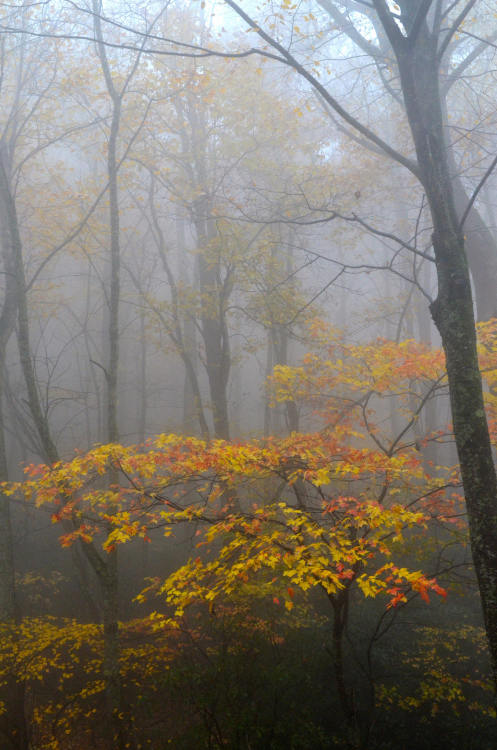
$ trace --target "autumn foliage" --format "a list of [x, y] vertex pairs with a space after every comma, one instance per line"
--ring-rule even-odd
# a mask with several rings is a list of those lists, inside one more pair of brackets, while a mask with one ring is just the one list
[[[426, 431], [426, 406], [446, 388], [443, 354], [413, 341], [348, 344], [341, 334], [316, 321], [310, 330], [316, 347], [297, 367], [276, 367], [268, 385], [275, 402], [294, 401], [310, 431], [232, 443], [163, 433], [139, 446], [100, 445], [63, 463], [26, 467], [26, 481], [4, 486], [4, 491], [49, 512], [53, 523], [61, 525], [61, 545], [96, 544], [102, 554], [141, 539], [145, 545], [164, 536], [168, 541], [191, 538], [191, 554], [169, 574], [146, 580], [134, 601], [146, 609], [141, 619], [121, 624], [120, 667], [130, 708], [123, 720], [131, 731], [146, 720], [140, 710], [144, 694], [158, 712], [151, 694], [161, 694], [160, 674], [175, 667], [188, 642], [203, 642], [212, 623], [251, 622], [261, 639], [287, 639], [292, 626], [304, 628], [312, 611], [315, 621], [331, 621], [334, 678], [339, 702], [346, 718], [350, 707], [342, 654], [346, 632], [337, 625], [346, 621], [352, 607], [360, 611], [364, 599], [381, 601], [378, 623], [416, 600], [445, 599], [451, 584], [449, 559], [438, 550], [465, 540], [464, 514], [457, 468], [433, 463], [430, 446], [447, 442], [451, 429]], [[65, 738], [88, 736], [90, 719], [97, 710], [94, 698], [104, 689], [101, 673], [102, 634], [99, 625], [43, 618], [23, 621], [17, 628], [9, 625], [2, 644], [1, 673], [4, 684], [15, 675], [32, 695], [32, 719], [39, 735], [37, 748], [72, 748]], [[482, 366], [489, 383], [487, 398], [492, 425], [496, 400], [492, 384], [497, 371], [495, 321], [480, 328]], [[410, 702], [385, 686], [378, 693], [382, 707], [397, 703], [406, 711]], [[395, 433], [388, 415], [391, 401], [400, 415]], [[50, 682], [49, 696], [39, 689], [42, 680]], [[459, 702], [462, 689], [458, 681], [454, 694]], [[412, 698], [411, 710], [422, 705]]]

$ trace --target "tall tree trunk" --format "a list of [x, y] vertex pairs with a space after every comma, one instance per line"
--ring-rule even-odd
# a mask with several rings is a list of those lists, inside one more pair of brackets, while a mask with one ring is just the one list
[[[0, 481], [8, 481], [8, 467], [4, 425], [4, 382], [7, 346], [14, 329], [18, 307], [16, 284], [12, 282], [16, 277], [15, 255], [17, 234], [11, 230], [17, 225], [13, 220], [12, 214], [13, 202], [10, 194], [4, 150], [0, 149], [0, 242], [5, 278], [5, 287], [4, 298], [0, 316]], [[12, 629], [15, 637], [19, 614], [16, 604], [15, 571], [10, 502], [8, 497], [0, 493], [0, 622]], [[27, 750], [29, 746], [29, 733], [25, 717], [24, 705], [25, 703], [24, 684], [14, 675], [5, 681], [1, 691], [1, 696], [6, 709], [0, 721], [1, 733], [19, 750]]]
[[[183, 414], [187, 412], [198, 421], [201, 435], [204, 440], [209, 440], [209, 429], [205, 415], [203, 402], [197, 370], [197, 359], [195, 347], [195, 330], [193, 318], [188, 313], [183, 322], [178, 287], [169, 261], [164, 233], [155, 206], [155, 176], [151, 170], [150, 178], [149, 203], [152, 220], [152, 227], [162, 265], [167, 277], [170, 290], [173, 322], [171, 326], [164, 320], [166, 330], [184, 364], [185, 370], [185, 382], [183, 398]], [[182, 219], [178, 219], [181, 224], [181, 228], [177, 228], [177, 238], [180, 251], [184, 250], [185, 244]], [[155, 309], [156, 314], [163, 320], [161, 310]], [[186, 403], [187, 397], [191, 400]]]
[[[120, 277], [121, 262], [117, 151], [123, 98], [129, 76], [120, 92], [115, 87], [103, 40], [100, 16], [102, 9], [102, 0], [92, 0], [95, 39], [102, 71], [111, 103], [112, 114], [107, 149], [107, 170], [109, 197], [110, 263], [108, 305], [108, 348], [105, 372], [106, 376], [107, 396], [106, 408], [107, 416], [107, 441], [113, 443], [119, 440], [117, 413], [118, 396], [119, 343]], [[119, 657], [120, 652], [118, 614], [118, 561], [117, 548], [110, 551], [103, 558], [90, 544], [84, 544], [83, 549], [99, 581], [103, 603], [103, 624], [104, 646], [103, 671], [108, 722], [106, 729], [107, 739], [117, 748], [124, 748], [125, 740], [122, 719], [122, 702]], [[117, 482], [117, 477], [112, 472], [108, 483], [113, 484]]]
[[[16, 298], [18, 307], [18, 344], [22, 368], [27, 390], [30, 413], [36, 428], [41, 454], [47, 463], [53, 464], [59, 460], [57, 448], [52, 438], [48, 418], [40, 400], [31, 353], [27, 290], [24, 272], [22, 247], [15, 204], [10, 188], [10, 183], [5, 166], [0, 159], [0, 192], [2, 203], [7, 209], [9, 232], [12, 240]], [[90, 555], [90, 547], [94, 552], [92, 543], [80, 545], [80, 549], [96, 573], [100, 583], [104, 597], [108, 588], [107, 580], [103, 580], [99, 570], [94, 566], [94, 555]], [[104, 623], [105, 656], [110, 659], [115, 657], [115, 626], [105, 627]], [[85, 572], [81, 570], [81, 559], [75, 549], [72, 556], [78, 576], [84, 591]], [[112, 560], [109, 564], [109, 575], [116, 569]], [[108, 691], [113, 697], [115, 694], [114, 685], [110, 685]], [[115, 666], [107, 668], [107, 673], [112, 674]], [[117, 716], [119, 712], [112, 710], [110, 717]], [[117, 611], [112, 622], [117, 624]], [[104, 615], [109, 609], [104, 609]]]
[[139, 317], [139, 321], [140, 343], [139, 341], [140, 353], [138, 367], [139, 393], [137, 421], [138, 425], [138, 442], [143, 443], [145, 439], [147, 427], [148, 394], [147, 389], [147, 344], [145, 320], [145, 314], [143, 309], [140, 309]]
[[204, 364], [207, 374], [213, 419], [214, 435], [218, 438], [229, 440], [230, 436], [230, 429], [227, 392], [231, 366], [231, 356], [229, 334], [226, 315], [226, 308], [232, 289], [231, 275], [221, 278], [221, 258], [214, 255], [219, 251], [214, 245], [220, 240], [215, 220], [213, 216], [213, 197], [209, 191], [207, 132], [203, 103], [192, 98], [186, 113], [190, 129], [190, 137], [189, 150], [193, 157], [191, 170], [192, 186], [197, 196], [191, 203], [191, 214], [196, 233], [198, 249], [198, 275], [201, 304], [200, 326], [204, 349]]
[[116, 152], [121, 112], [121, 101], [120, 96], [113, 97], [112, 117], [108, 145], [107, 161], [109, 188], [110, 261], [109, 298], [108, 321], [108, 352], [106, 368], [107, 392], [107, 441], [112, 442], [118, 442], [119, 434], [117, 418], [119, 353], [119, 318], [120, 296], [120, 229], [118, 193], [118, 176]]
[[[279, 427], [278, 414], [275, 409], [271, 404], [271, 400], [266, 387], [264, 395], [264, 425], [263, 430], [266, 437], [278, 431]], [[266, 356], [265, 375], [266, 381], [273, 371], [274, 367], [274, 349], [272, 333], [272, 329], [267, 330], [266, 349]]]
[[[4, 155], [0, 149], [0, 246], [2, 255], [5, 287], [3, 304], [0, 314], [0, 481], [8, 481], [8, 471], [4, 425], [4, 381], [7, 345], [14, 329], [17, 312], [17, 302], [16, 285], [12, 283], [15, 278], [15, 252], [14, 247], [17, 236], [12, 234], [12, 223], [10, 216], [12, 205], [7, 178], [7, 171], [3, 163]], [[0, 494], [0, 622], [14, 622], [16, 613], [13, 550], [9, 498]]]
[[439, 62], [437, 58], [437, 37], [431, 34], [425, 20], [415, 40], [403, 37], [382, 0], [375, 0], [375, 5], [386, 28], [397, 57], [406, 110], [416, 150], [421, 180], [425, 190], [432, 217], [434, 249], [438, 279], [438, 296], [431, 306], [432, 316], [441, 336], [446, 359], [454, 433], [467, 506], [472, 554], [479, 585], [486, 629], [491, 652], [495, 680], [497, 686], [497, 482], [483, 400], [482, 385], [477, 356], [475, 323], [469, 270], [465, 250], [464, 233], [459, 221], [448, 162], [439, 86]]
[[206, 257], [217, 235], [214, 222], [211, 216], [211, 203], [207, 195], [203, 194], [194, 203], [194, 221], [199, 247], [202, 251], [198, 257], [199, 271], [199, 287], [202, 303], [201, 326], [205, 352], [205, 366], [208, 378], [213, 414], [214, 435], [218, 438], [229, 440], [230, 436], [227, 390], [231, 366], [231, 352], [225, 312], [226, 298], [228, 296], [225, 292], [226, 284], [221, 281], [219, 274], [219, 264]]
[[[277, 364], [287, 366], [289, 358], [288, 353], [290, 341], [289, 330], [285, 323], [281, 321], [273, 321], [268, 332], [268, 346], [266, 369], [266, 378]], [[265, 436], [276, 430], [278, 433], [282, 427], [281, 423], [283, 417], [287, 432], [295, 432], [299, 430], [299, 414], [296, 403], [293, 399], [286, 400], [283, 405], [270, 406], [266, 397], [265, 414]], [[291, 277], [294, 271], [293, 264], [293, 254], [290, 252], [286, 254], [286, 259], [279, 253], [277, 245], [272, 247], [271, 254], [271, 265], [274, 266], [276, 259], [282, 267], [287, 278]], [[285, 316], [285, 311], [279, 311], [279, 314], [283, 313], [283, 321]], [[270, 430], [267, 425], [273, 425]], [[290, 235], [290, 247], [292, 238]], [[273, 282], [269, 281], [269, 287]]]

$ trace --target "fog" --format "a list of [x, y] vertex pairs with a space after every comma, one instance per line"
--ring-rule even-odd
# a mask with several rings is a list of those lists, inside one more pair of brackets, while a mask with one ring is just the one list
[[482, 0], [343, 0], [255, 2], [24, 0], [0, 5], [0, 629], [0, 749], [141, 748], [323, 749], [328, 748], [494, 748], [497, 668], [497, 482], [493, 463], [497, 420], [496, 388], [497, 238], [495, 72], [496, 4]]

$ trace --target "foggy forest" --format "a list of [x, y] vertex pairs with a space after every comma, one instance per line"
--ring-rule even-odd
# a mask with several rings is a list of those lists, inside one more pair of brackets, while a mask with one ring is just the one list
[[0, 750], [329, 750], [493, 750], [497, 745], [497, 11], [495, 0], [18, 0], [0, 2]]

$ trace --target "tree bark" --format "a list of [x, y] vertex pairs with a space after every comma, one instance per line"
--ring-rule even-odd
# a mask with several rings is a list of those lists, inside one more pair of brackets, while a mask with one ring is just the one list
[[[117, 147], [120, 126], [123, 96], [134, 70], [134, 65], [121, 90], [117, 90], [114, 84], [103, 40], [100, 17], [102, 0], [92, 0], [95, 38], [102, 71], [112, 106], [112, 111], [107, 152], [107, 169], [109, 196], [110, 262], [108, 337], [108, 351], [106, 372], [107, 400], [106, 406], [107, 418], [107, 441], [113, 443], [119, 440], [117, 412], [119, 353], [120, 270], [121, 265]], [[118, 583], [118, 563], [117, 550], [110, 551], [103, 559], [92, 544], [83, 544], [82, 548], [98, 579], [102, 595], [103, 613], [103, 633], [104, 649], [103, 672], [108, 723], [106, 730], [107, 739], [117, 748], [125, 748], [122, 721], [121, 682], [119, 664]], [[109, 482], [113, 484], [118, 479], [111, 474]]]
[[[15, 278], [14, 246], [15, 238], [12, 234], [12, 223], [9, 218], [12, 205], [6, 180], [7, 172], [3, 162], [4, 154], [0, 152], [0, 215], [0, 245], [3, 261], [3, 268], [5, 276], [5, 285], [4, 298], [0, 316], [0, 480], [8, 481], [7, 457], [5, 440], [3, 406], [4, 396], [4, 379], [7, 345], [14, 329], [17, 312], [17, 302], [16, 285], [12, 282]], [[16, 614], [14, 565], [10, 509], [10, 500], [5, 496], [0, 494], [0, 622], [14, 622]]]
[[497, 687], [497, 482], [483, 399], [482, 384], [477, 355], [475, 323], [469, 270], [467, 261], [463, 231], [460, 227], [448, 162], [439, 85], [439, 65], [437, 57], [437, 37], [431, 34], [425, 21], [415, 40], [403, 37], [390, 23], [383, 0], [375, 0], [375, 5], [396, 53], [407, 115], [415, 146], [420, 173], [420, 179], [425, 189], [433, 224], [433, 242], [438, 280], [438, 296], [431, 306], [431, 314], [440, 333], [445, 353], [454, 431], [467, 507], [472, 554], [479, 585], [486, 630], [490, 647], [495, 682]]
[[227, 390], [231, 366], [231, 352], [225, 312], [225, 306], [227, 299], [226, 284], [220, 281], [218, 263], [211, 262], [204, 254], [216, 238], [216, 233], [211, 216], [211, 205], [207, 195], [203, 194], [193, 203], [194, 220], [199, 246], [203, 252], [199, 256], [199, 285], [202, 302], [201, 328], [205, 351], [205, 366], [207, 373], [213, 412], [214, 435], [218, 438], [229, 440], [230, 436]]
[[[9, 188], [7, 167], [4, 162], [5, 154], [0, 150], [0, 242], [5, 278], [4, 298], [0, 316], [0, 481], [8, 481], [8, 467], [4, 425], [4, 382], [7, 346], [14, 329], [18, 309], [15, 279], [15, 254], [17, 234], [12, 232], [13, 226], [11, 213], [13, 205]], [[0, 492], [0, 622], [12, 628], [15, 637], [19, 614], [16, 600], [15, 569], [11, 518], [10, 499]], [[6, 709], [1, 721], [2, 733], [5, 737], [9, 737], [13, 747], [23, 750], [27, 750], [29, 746], [29, 735], [24, 708], [25, 701], [24, 684], [14, 676], [7, 679], [2, 688], [2, 698]]]

